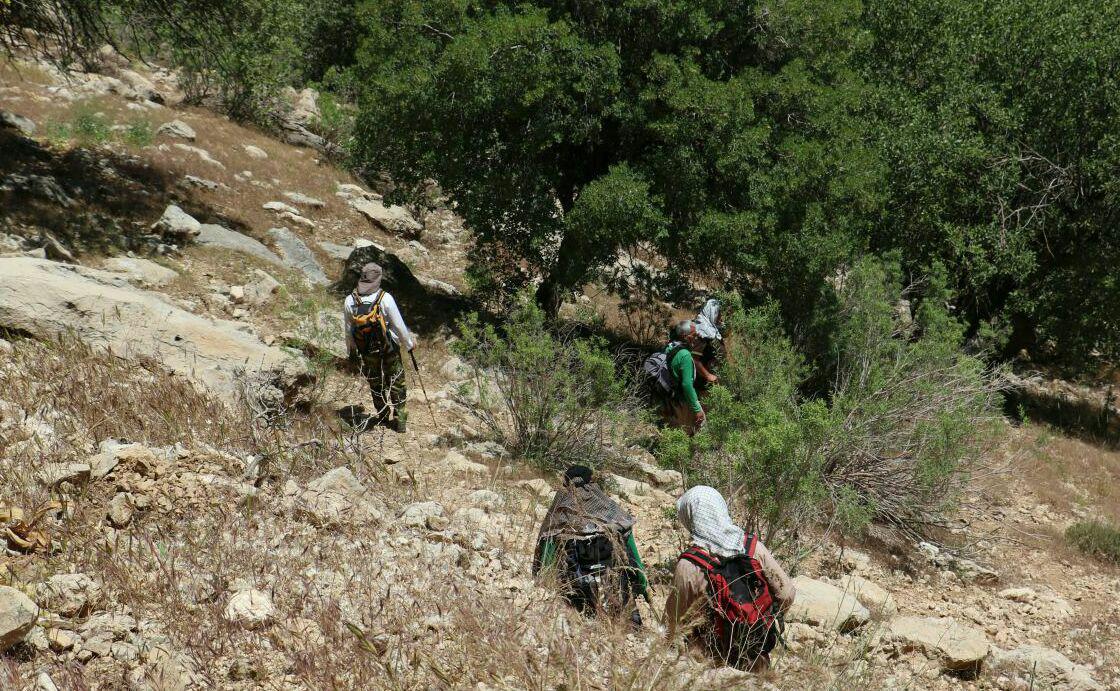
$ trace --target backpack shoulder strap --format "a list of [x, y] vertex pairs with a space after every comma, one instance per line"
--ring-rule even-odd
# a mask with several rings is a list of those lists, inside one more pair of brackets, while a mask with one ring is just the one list
[[716, 563], [712, 556], [705, 551], [696, 547], [692, 547], [681, 554], [679, 558], [690, 562], [700, 567], [706, 572], [712, 571], [715, 567]]
[[745, 536], [744, 545], [746, 554], [749, 558], [754, 559], [758, 541], [757, 535], [752, 533]]
[[378, 294], [373, 304], [375, 308], [379, 307], [382, 300], [386, 292], [382, 289], [379, 289]]

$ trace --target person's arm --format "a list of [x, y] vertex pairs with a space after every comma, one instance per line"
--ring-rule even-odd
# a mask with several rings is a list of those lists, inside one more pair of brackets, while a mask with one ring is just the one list
[[407, 350], [412, 350], [415, 344], [411, 334], [406, 326], [395, 301], [389, 293], [385, 292], [382, 298], [381, 305], [383, 313], [390, 328], [396, 338], [397, 342]]
[[698, 357], [694, 356], [693, 358], [694, 366], [704, 380], [710, 383], [714, 383], [717, 381], [717, 377], [710, 372], [704, 365]]
[[694, 385], [695, 371], [691, 352], [686, 349], [682, 349], [673, 357], [672, 368], [679, 379], [683, 396], [690, 409], [695, 413], [701, 412], [702, 408]]
[[626, 546], [630, 556], [632, 567], [639, 586], [639, 594], [648, 596], [648, 579], [643, 562], [638, 551], [632, 531], [627, 533]]
[[347, 351], [348, 355], [352, 355], [356, 353], [356, 347], [351, 330], [352, 307], [351, 306], [352, 296], [348, 296], [344, 301], [343, 308], [343, 317], [342, 324]]
[[775, 609], [780, 612], [788, 609], [793, 603], [796, 596], [796, 587], [793, 581], [769, 550], [760, 542], [756, 544], [755, 557], [758, 561], [769, 586], [771, 594], [775, 601]]
[[665, 618], [668, 640], [673, 640], [681, 628], [686, 628], [700, 617], [703, 608], [706, 604], [707, 583], [703, 571], [696, 565], [684, 559], [679, 559], [676, 565], [672, 589], [666, 601], [665, 610]]

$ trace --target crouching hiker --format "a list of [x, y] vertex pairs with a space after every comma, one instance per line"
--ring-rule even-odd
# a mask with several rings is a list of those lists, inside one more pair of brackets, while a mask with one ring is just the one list
[[541, 526], [533, 564], [533, 575], [554, 570], [564, 596], [576, 608], [589, 615], [604, 612], [611, 616], [628, 615], [634, 627], [641, 627], [642, 621], [636, 606], [636, 596], [649, 597], [646, 573], [633, 538], [633, 517], [603, 492], [593, 477], [593, 471], [585, 466], [573, 465], [564, 473], [564, 485], [556, 494]]
[[725, 500], [716, 489], [705, 486], [696, 486], [687, 491], [677, 502], [677, 518], [690, 534], [690, 547], [680, 556], [675, 568], [673, 590], [667, 600], [665, 615], [670, 641], [682, 630], [690, 640], [701, 643], [711, 654], [728, 665], [755, 671], [764, 671], [769, 668], [769, 654], [780, 637], [780, 614], [793, 604], [796, 587], [778, 562], [755, 535], [747, 534], [731, 520]]
[[382, 269], [378, 264], [370, 262], [362, 268], [360, 279], [354, 292], [344, 301], [344, 330], [350, 360], [357, 364], [369, 385], [373, 402], [374, 413], [370, 420], [375, 424], [381, 424], [393, 417], [392, 426], [399, 432], [406, 431], [406, 415], [405, 406], [407, 393], [401, 348], [411, 352], [415, 345], [414, 339], [405, 324], [393, 296], [381, 289]]

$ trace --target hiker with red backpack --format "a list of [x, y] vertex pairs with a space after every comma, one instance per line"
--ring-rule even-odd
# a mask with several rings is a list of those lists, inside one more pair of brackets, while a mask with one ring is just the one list
[[344, 301], [344, 329], [349, 358], [367, 379], [373, 400], [374, 412], [367, 423], [381, 424], [387, 421], [400, 433], [406, 430], [406, 388], [402, 348], [411, 353], [416, 344], [402, 317], [393, 296], [381, 288], [383, 271], [380, 265], [372, 262], [363, 266], [357, 287]]
[[730, 666], [757, 671], [768, 669], [770, 652], [780, 639], [780, 615], [792, 605], [796, 593], [793, 582], [775, 558], [755, 535], [748, 534], [733, 522], [723, 496], [711, 486], [696, 486], [684, 493], [677, 503], [677, 518], [690, 534], [690, 546], [680, 556], [675, 567], [673, 589], [666, 602], [666, 619], [670, 641], [682, 630], [691, 639], [702, 644], [710, 653]]

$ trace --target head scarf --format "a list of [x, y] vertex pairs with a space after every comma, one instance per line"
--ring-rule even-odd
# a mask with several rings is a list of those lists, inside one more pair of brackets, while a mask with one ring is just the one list
[[590, 469], [583, 466], [572, 466], [565, 474], [565, 486], [558, 490], [543, 521], [538, 542], [551, 538], [576, 539], [601, 533], [624, 532], [632, 528], [634, 521], [633, 517], [608, 496], [603, 491], [593, 480]]
[[734, 524], [729, 514], [727, 503], [717, 490], [708, 486], [695, 486], [684, 493], [677, 502], [678, 521], [690, 532], [692, 543], [718, 556], [725, 557], [743, 553], [745, 534], [743, 529]]
[[694, 321], [696, 326], [697, 334], [702, 338], [706, 340], [722, 340], [722, 336], [719, 324], [721, 306], [717, 299], [713, 298], [706, 301], [701, 311]]
[[357, 293], [362, 296], [366, 296], [374, 294], [380, 289], [383, 272], [382, 267], [376, 263], [372, 262], [365, 264], [362, 268], [360, 278], [357, 287]]

